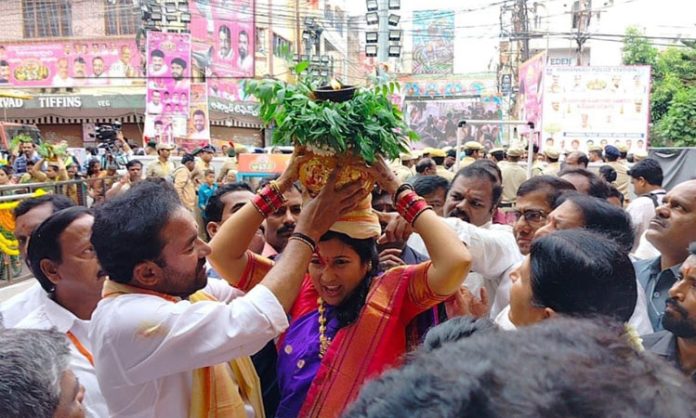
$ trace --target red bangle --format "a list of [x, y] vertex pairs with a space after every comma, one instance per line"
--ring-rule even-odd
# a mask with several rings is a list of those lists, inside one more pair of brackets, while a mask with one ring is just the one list
[[399, 213], [405, 220], [412, 225], [415, 221], [425, 210], [432, 209], [432, 207], [428, 205], [424, 198], [420, 197], [414, 192], [403, 193], [403, 194], [399, 199], [397, 203], [396, 208]]
[[270, 208], [271, 208], [269, 214], [281, 208], [285, 201], [277, 186], [272, 184], [265, 187], [258, 191], [257, 195], [261, 197]]
[[270, 214], [274, 212], [273, 208], [266, 201], [261, 195], [257, 194], [251, 198], [251, 202], [259, 213], [265, 218], [269, 216]]
[[427, 205], [421, 208], [420, 208], [418, 212], [416, 212], [412, 219], [414, 219], [409, 223], [412, 225], [415, 223], [421, 214], [428, 210], [433, 210], [433, 207], [429, 205], [425, 204]]
[[412, 191], [408, 192], [401, 195], [396, 203], [396, 208], [399, 213], [403, 215], [403, 212], [407, 212], [409, 207], [416, 201], [424, 199]]

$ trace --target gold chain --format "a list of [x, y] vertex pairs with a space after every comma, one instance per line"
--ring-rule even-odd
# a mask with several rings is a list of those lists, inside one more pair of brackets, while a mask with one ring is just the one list
[[320, 346], [319, 357], [323, 358], [327, 351], [332, 339], [326, 336], [326, 327], [325, 306], [320, 296], [317, 300], [319, 316], [318, 318], [319, 326], [319, 340]]

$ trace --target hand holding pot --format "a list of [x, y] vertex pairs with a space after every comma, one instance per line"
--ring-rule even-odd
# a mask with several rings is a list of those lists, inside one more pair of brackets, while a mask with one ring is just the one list
[[378, 155], [372, 165], [368, 167], [368, 172], [382, 189], [392, 195], [394, 195], [401, 183], [394, 174], [381, 155]]
[[291, 157], [288, 167], [278, 179], [278, 183], [281, 193], [286, 192], [299, 177], [299, 170], [300, 166], [311, 158], [311, 154], [308, 153], [305, 147], [296, 146]]
[[309, 201], [304, 205], [295, 230], [308, 235], [316, 241], [343, 215], [353, 209], [366, 195], [364, 190], [359, 182], [352, 182], [338, 189], [336, 185], [340, 167], [337, 167], [330, 175], [325, 186], [317, 196]]

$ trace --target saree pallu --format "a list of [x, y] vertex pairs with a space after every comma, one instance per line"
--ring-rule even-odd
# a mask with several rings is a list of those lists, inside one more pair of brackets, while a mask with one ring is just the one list
[[[406, 351], [406, 326], [419, 314], [446, 300], [448, 296], [436, 295], [428, 286], [427, 273], [431, 263], [428, 261], [417, 265], [397, 267], [374, 279], [367, 297], [365, 305], [354, 323], [339, 330], [331, 343], [308, 392], [301, 410], [298, 416], [304, 418], [312, 417], [329, 418], [338, 417], [357, 396], [366, 379], [377, 376], [386, 369], [399, 365], [402, 356]], [[247, 266], [236, 286], [242, 290], [247, 291], [260, 282], [272, 266], [272, 261], [249, 252]], [[314, 288], [310, 276], [306, 274], [300, 293], [291, 311], [291, 318], [300, 318], [316, 310], [318, 294]], [[279, 347], [283, 347], [282, 338]]]
[[[357, 396], [361, 387], [367, 379], [378, 375], [385, 370], [399, 364], [406, 349], [406, 325], [418, 314], [443, 301], [446, 298], [434, 294], [427, 285], [427, 272], [430, 262], [417, 265], [392, 269], [374, 280], [364, 307], [355, 323], [338, 331], [321, 363], [319, 370], [311, 385], [299, 416], [329, 418], [338, 417]], [[305, 292], [300, 298], [310, 297], [316, 300], [316, 294]]]

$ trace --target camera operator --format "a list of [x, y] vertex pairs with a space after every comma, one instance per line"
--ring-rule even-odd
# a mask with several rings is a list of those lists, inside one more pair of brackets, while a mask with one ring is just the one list
[[141, 161], [136, 159], [129, 161], [126, 165], [127, 173], [120, 178], [118, 182], [114, 183], [110, 189], [106, 193], [106, 199], [110, 199], [121, 194], [130, 189], [132, 185], [142, 180], [143, 165]]
[[99, 143], [99, 147], [105, 150], [104, 154], [100, 157], [101, 167], [109, 167], [116, 164], [118, 170], [125, 168], [129, 160], [134, 154], [131, 148], [123, 134], [121, 127], [121, 123], [117, 121], [111, 124], [104, 124], [97, 126], [94, 136]]

